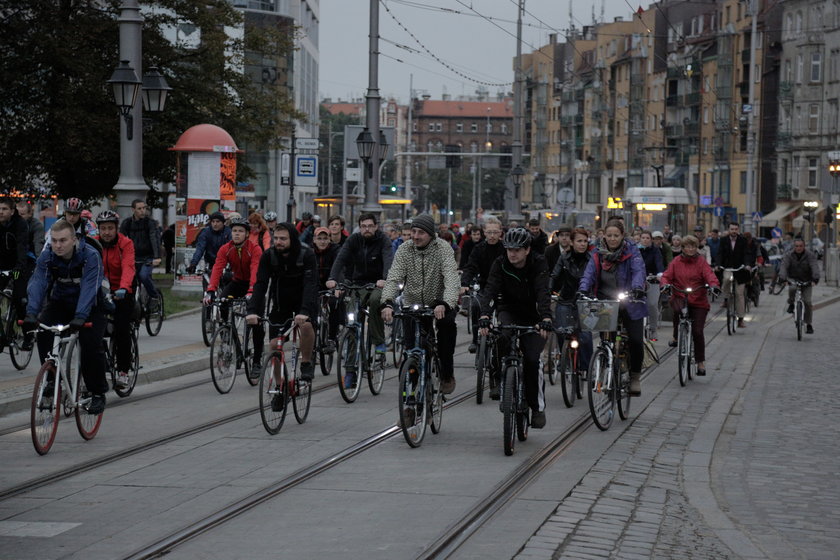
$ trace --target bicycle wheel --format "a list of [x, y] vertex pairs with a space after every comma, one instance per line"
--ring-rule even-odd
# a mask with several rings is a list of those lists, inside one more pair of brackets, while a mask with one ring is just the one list
[[404, 349], [403, 338], [403, 320], [394, 319], [391, 330], [392, 346], [392, 362], [395, 368], [398, 368], [402, 359], [402, 354]]
[[333, 364], [333, 360], [335, 352], [325, 352], [326, 345], [329, 340], [329, 314], [323, 314], [319, 317], [318, 334], [318, 358], [321, 371], [324, 376], [329, 376], [331, 372]]
[[588, 373], [588, 387], [587, 391], [590, 411], [593, 421], [600, 430], [604, 431], [609, 428], [614, 415], [615, 395], [611, 385], [611, 373], [608, 366], [608, 357], [604, 348], [598, 348], [592, 357]]
[[501, 408], [503, 415], [503, 445], [505, 455], [509, 456], [513, 454], [515, 447], [517, 406], [516, 399], [516, 378], [518, 374], [515, 366], [509, 366], [504, 371]]
[[463, 296], [461, 303], [461, 308], [466, 311], [466, 329], [468, 335], [472, 335], [473, 326], [472, 323], [472, 296]]
[[201, 326], [202, 338], [205, 345], [209, 347], [211, 343], [214, 329], [215, 327], [212, 315], [212, 307], [208, 305], [203, 305], [201, 312]]
[[[346, 329], [340, 338], [338, 348], [338, 359], [336, 364], [338, 384], [341, 396], [347, 403], [351, 403], [355, 401], [359, 394], [361, 385], [359, 377], [359, 361], [358, 357], [359, 349], [357, 328], [352, 327]], [[349, 381], [345, 378], [349, 377]]]
[[[273, 351], [265, 360], [259, 388], [259, 405], [261, 420], [264, 427], [269, 434], [274, 435], [279, 432], [284, 422], [289, 400], [288, 389], [288, 380], [281, 353]], [[276, 398], [281, 406], [272, 406]], [[281, 408], [275, 411], [274, 408]]]
[[90, 414], [86, 411], [93, 395], [87, 388], [80, 370], [81, 366], [81, 357], [73, 356], [78, 346], [77, 340], [67, 344], [65, 370], [69, 381], [77, 386], [71, 394], [76, 403], [74, 411], [77, 428], [82, 438], [86, 440], [92, 439], [97, 433], [102, 421], [103, 413], [95, 415]]
[[48, 360], [41, 367], [36, 377], [32, 396], [30, 424], [32, 442], [37, 453], [42, 456], [49, 451], [55, 439], [59, 421], [61, 417], [61, 383], [56, 380], [53, 392], [47, 394], [46, 390], [50, 376], [55, 377], [55, 364]]
[[488, 342], [486, 336], [480, 336], [475, 360], [476, 370], [476, 403], [482, 405], [484, 393], [485, 381], [487, 374], [487, 349]]
[[439, 359], [435, 356], [429, 360], [429, 367], [431, 367], [430, 375], [427, 379], [427, 384], [426, 388], [430, 419], [430, 425], [432, 433], [436, 434], [440, 432], [442, 426], [443, 404], [443, 394], [440, 389], [441, 381], [441, 369]]
[[428, 406], [426, 406], [425, 399], [416, 390], [419, 384], [419, 366], [415, 358], [411, 357], [402, 362], [398, 379], [400, 389], [398, 393], [398, 409], [399, 415], [398, 422], [406, 441], [410, 447], [415, 448], [421, 445], [424, 437], [427, 423]]
[[[259, 383], [259, 376], [255, 377], [251, 374], [253, 359], [253, 344], [251, 328], [246, 326], [244, 330], [244, 336], [238, 340], [240, 340], [240, 359], [239, 364], [241, 364], [247, 381], [250, 386], [257, 386]], [[240, 319], [244, 324], [244, 317]]]
[[572, 348], [570, 339], [565, 339], [560, 359], [555, 367], [556, 375], [560, 378], [560, 382], [564, 404], [568, 408], [573, 407], [576, 399], [576, 391], [575, 384], [577, 357], [577, 350]]
[[[127, 397], [132, 393], [137, 381], [139, 370], [139, 351], [137, 337], [137, 331], [132, 329], [130, 339], [131, 357], [131, 365], [128, 372], [128, 386], [124, 388], [119, 388], [114, 383], [114, 390], [119, 397]], [[112, 376], [117, 375], [116, 355], [115, 350], [115, 340], [112, 336], [111, 343], [111, 348], [110, 352], [113, 360], [112, 371]]]
[[613, 390], [614, 394], [614, 398], [617, 402], [619, 415], [622, 420], [626, 420], [629, 416], [631, 396], [630, 391], [629, 362], [629, 357], [626, 351], [619, 357], [618, 366], [617, 377], [614, 377]]
[[385, 365], [387, 358], [386, 354], [382, 353], [375, 353], [374, 346], [370, 335], [370, 331], [367, 332], [367, 347], [368, 351], [367, 356], [368, 363], [367, 374], [368, 385], [373, 395], [378, 395], [381, 391], [384, 383], [385, 375]]
[[311, 401], [312, 383], [301, 379], [299, 369], [300, 361], [295, 358], [293, 362], [295, 370], [291, 373], [290, 390], [295, 418], [300, 425], [305, 422], [309, 412]]
[[730, 296], [727, 300], [726, 315], [727, 327], [727, 331], [728, 335], [732, 335], [735, 331], [736, 323], [735, 309], [734, 294], [730, 294]]
[[804, 303], [800, 300], [796, 302], [795, 309], [795, 320], [797, 335], [797, 340], [802, 340], [802, 329], [804, 313]]
[[235, 344], [233, 339], [234, 335], [231, 325], [225, 324], [216, 329], [210, 347], [210, 363], [211, 377], [214, 385], [217, 391], [222, 394], [228, 393], [234, 385], [236, 373], [236, 359], [235, 355], [236, 351]]
[[13, 365], [19, 372], [27, 368], [31, 360], [35, 341], [32, 341], [32, 346], [27, 350], [23, 350], [25, 335], [21, 326], [17, 322], [17, 313], [12, 305], [9, 314], [9, 319], [7, 323], [6, 333], [8, 333], [9, 338], [8, 342], [9, 346], [10, 357]]
[[684, 322], [680, 322], [678, 329], [678, 377], [681, 386], [685, 386], [689, 377], [690, 363], [689, 334], [688, 324]]
[[526, 441], [528, 436], [529, 424], [530, 421], [529, 416], [529, 410], [526, 404], [524, 410], [519, 410], [516, 415], [516, 421], [517, 437], [520, 442]]
[[[550, 350], [548, 354], [549, 358], [548, 369], [548, 380], [551, 385], [556, 385], [560, 372], [558, 365], [562, 357], [562, 348], [558, 340], [550, 338]], [[552, 337], [557, 336], [552, 334]]]
[[164, 320], [164, 301], [163, 294], [158, 290], [158, 295], [154, 297], [149, 297], [145, 316], [145, 322], [147, 333], [151, 336], [156, 336], [160, 332], [163, 320]]

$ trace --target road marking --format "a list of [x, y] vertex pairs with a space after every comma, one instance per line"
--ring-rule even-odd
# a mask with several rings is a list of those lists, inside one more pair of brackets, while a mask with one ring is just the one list
[[61, 522], [35, 522], [13, 521], [0, 521], [0, 536], [7, 537], [53, 537], [81, 525], [81, 523]]

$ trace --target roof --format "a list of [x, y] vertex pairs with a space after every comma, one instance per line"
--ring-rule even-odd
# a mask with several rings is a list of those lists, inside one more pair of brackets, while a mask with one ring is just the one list
[[419, 113], [425, 117], [435, 116], [444, 117], [485, 118], [513, 118], [512, 104], [509, 102], [477, 102], [450, 100], [424, 100], [420, 102]]
[[343, 113], [349, 115], [357, 115], [361, 114], [365, 103], [322, 103], [322, 105], [330, 114], [335, 115], [341, 114]]
[[202, 151], [217, 152], [236, 152], [240, 151], [237, 147], [234, 141], [228, 132], [218, 126], [210, 124], [200, 124], [187, 129], [179, 138], [174, 147], [169, 150], [178, 151], [200, 152]]

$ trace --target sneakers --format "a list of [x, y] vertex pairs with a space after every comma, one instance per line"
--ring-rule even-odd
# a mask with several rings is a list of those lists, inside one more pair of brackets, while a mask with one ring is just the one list
[[535, 429], [541, 429], [545, 426], [546, 422], [546, 416], [544, 411], [532, 411], [531, 421], [530, 426]]
[[812, 326], [813, 325], [808, 324], [806, 327], [806, 334], [814, 334], [814, 330]]
[[31, 351], [34, 347], [34, 337], [31, 335], [26, 335], [21, 345], [21, 350], [26, 352]]
[[300, 368], [301, 376], [301, 380], [309, 382], [313, 381], [314, 375], [314, 369], [315, 371], [314, 363], [310, 361], [311, 362], [301, 362]]
[[630, 372], [630, 386], [629, 391], [631, 396], [641, 396], [641, 372]]
[[375, 353], [380, 354], [385, 354], [387, 351], [387, 345], [384, 343], [380, 343], [382, 344], [377, 344], [375, 347]]
[[739, 318], [738, 321], [737, 326], [739, 329], [743, 329], [746, 328], [745, 322], [743, 318]]
[[121, 389], [127, 389], [129, 386], [129, 375], [125, 372], [119, 372], [116, 378], [115, 384], [116, 388]]
[[285, 404], [285, 393], [281, 392], [276, 392], [271, 401], [271, 410], [274, 412], [282, 412], [284, 408]]
[[794, 305], [793, 303], [789, 303], [787, 309], [787, 313], [792, 314], [794, 311]]
[[442, 394], [447, 395], [453, 393], [455, 389], [456, 385], [454, 378], [448, 379], [441, 379], [441, 385], [440, 389]]
[[671, 340], [668, 342], [668, 346], [671, 347], [677, 347], [678, 342], [675, 340]]
[[468, 352], [471, 354], [475, 354], [477, 350], [477, 346], [475, 343], [471, 343], [468, 348]]
[[352, 389], [355, 385], [355, 377], [356, 377], [354, 372], [347, 372], [344, 377], [344, 389]]
[[411, 406], [407, 406], [407, 407], [403, 409], [402, 419], [405, 421], [405, 427], [413, 426], [415, 422], [416, 418], [416, 413], [415, 408]]
[[250, 379], [259, 379], [263, 372], [263, 368], [261, 363], [258, 361], [252, 364], [249, 374]]
[[696, 375], [699, 376], [706, 376], [706, 371], [707, 370], [698, 368], [696, 372]]
[[105, 409], [106, 405], [106, 399], [105, 395], [99, 394], [94, 394], [87, 408], [87, 413], [91, 415], [98, 415], [103, 413]]
[[334, 340], [330, 339], [328, 340], [327, 340], [324, 346], [324, 350], [323, 350], [325, 354], [331, 354], [335, 352], [336, 350], [336, 345]]

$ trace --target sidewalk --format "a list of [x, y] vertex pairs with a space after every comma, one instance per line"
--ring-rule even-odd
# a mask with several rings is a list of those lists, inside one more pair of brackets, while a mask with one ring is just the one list
[[[141, 369], [138, 378], [137, 386], [202, 370], [209, 367], [209, 350], [202, 341], [200, 327], [199, 309], [175, 314], [165, 320], [157, 337], [149, 337], [145, 329], [145, 325], [141, 325], [139, 341]], [[23, 371], [18, 371], [13, 367], [6, 351], [0, 354], [0, 416], [27, 409], [30, 405], [33, 383], [40, 366], [36, 348], [29, 366]]]
[[840, 300], [840, 290], [819, 285], [814, 291], [816, 333], [797, 343], [790, 317], [784, 311], [785, 295], [763, 297], [759, 308], [748, 314], [748, 329], [729, 338], [725, 333], [712, 343], [707, 361], [708, 377], [695, 379], [682, 389], [673, 377], [674, 359], [670, 358], [656, 375], [672, 378], [644, 410], [636, 409], [636, 420], [626, 429], [525, 544], [516, 558], [614, 558], [627, 559], [670, 558], [835, 558], [840, 541], [840, 513], [835, 506], [840, 497], [840, 486], [836, 482], [836, 442], [839, 436], [836, 423], [821, 422], [837, 413], [830, 393], [819, 389], [833, 386], [835, 364], [831, 353], [819, 351], [831, 344], [840, 309], [827, 306]]

